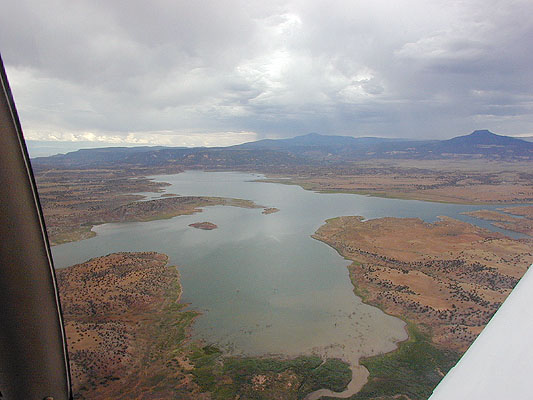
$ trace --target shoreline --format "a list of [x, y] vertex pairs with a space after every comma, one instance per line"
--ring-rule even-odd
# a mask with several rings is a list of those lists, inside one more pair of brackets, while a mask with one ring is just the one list
[[190, 215], [202, 212], [204, 207], [217, 206], [227, 206], [254, 209], [261, 209], [268, 210], [269, 208], [255, 203], [253, 201], [241, 199], [210, 196], [178, 196], [142, 201], [136, 201], [129, 203], [108, 211], [98, 219], [91, 222], [84, 222], [80, 228], [75, 228], [61, 234], [59, 240], [57, 235], [52, 235], [50, 240], [51, 246], [84, 240], [95, 236], [98, 234], [92, 230], [93, 227], [109, 223], [148, 222], [156, 220], [170, 219], [176, 217], [184, 215]]
[[480, 210], [462, 213], [465, 215], [490, 222], [494, 226], [498, 228], [504, 229], [524, 235], [527, 238], [533, 238], [533, 206], [529, 205], [519, 205], [515, 207], [511, 207], [499, 208], [495, 210]]
[[[426, 315], [431, 308], [431, 301], [443, 308], [450, 304], [446, 295], [439, 296], [437, 289], [446, 287], [436, 280], [428, 288], [437, 293], [434, 300], [425, 299], [422, 275], [418, 271], [420, 262], [417, 250], [422, 249], [421, 254], [429, 254], [425, 259], [434, 280], [440, 272], [431, 270], [431, 264], [456, 265], [461, 266], [447, 250], [463, 256], [470, 254], [475, 270], [492, 274], [494, 281], [486, 285], [496, 285], [496, 291], [503, 291], [503, 295], [497, 295], [493, 301], [502, 301], [511, 289], [506, 287], [508, 279], [504, 274], [514, 271], [504, 266], [499, 266], [497, 259], [484, 266], [479, 261], [489, 260], [493, 251], [500, 252], [501, 246], [508, 243], [515, 247], [508, 250], [509, 254], [529, 265], [533, 259], [525, 242], [514, 240], [483, 230], [476, 229], [473, 225], [447, 218], [432, 224], [425, 224], [421, 220], [404, 218], [380, 218], [376, 220], [365, 220], [361, 217], [338, 217], [327, 220], [312, 237], [326, 244], [351, 263], [348, 267], [355, 294], [365, 302], [405, 321], [409, 339], [398, 343], [398, 348], [390, 352], [360, 359], [360, 363], [369, 369], [370, 375], [368, 383], [361, 388], [361, 397], [355, 395], [354, 399], [363, 398], [370, 393], [379, 393], [388, 400], [393, 393], [419, 399], [426, 398], [444, 375], [455, 363], [475, 337], [462, 331], [460, 319], [447, 325], [436, 322], [432, 325]], [[435, 364], [427, 363], [427, 371], [432, 373], [432, 381], [425, 382], [426, 389], [416, 389], [416, 374], [409, 372], [409, 366], [421, 357], [416, 354], [427, 354], [427, 358], [436, 360]], [[477, 272], [466, 273], [466, 280], [452, 269], [465, 289], [471, 286], [483, 296], [488, 296], [491, 288], [482, 286], [485, 282]], [[444, 323], [455, 314], [459, 315], [471, 305], [485, 304], [486, 300], [473, 298], [474, 303], [454, 300], [451, 314], [438, 313], [434, 316], [447, 315]], [[489, 318], [493, 308], [489, 302], [472, 315], [479, 315], [480, 311], [485, 317], [478, 321], [471, 315], [472, 322], [467, 321], [462, 324], [474, 323], [482, 328]], [[455, 244], [448, 248], [439, 246], [441, 235], [453, 235]], [[389, 379], [392, 371], [399, 371], [397, 376], [404, 376], [400, 385]], [[416, 292], [420, 293], [422, 304], [430, 304], [429, 308], [415, 306]], [[447, 338], [447, 334], [459, 335], [464, 344]], [[451, 261], [439, 261], [440, 255]], [[398, 238], [388, 237], [397, 231]], [[519, 268], [514, 274], [521, 277]], [[409, 254], [413, 254], [413, 258], [409, 264]], [[477, 334], [481, 330], [476, 328], [472, 332]], [[461, 296], [466, 296], [467, 292], [459, 292]], [[452, 301], [456, 294], [450, 293]], [[387, 390], [380, 389], [380, 385], [385, 386]], [[417, 232], [409, 235], [409, 230]], [[468, 264], [463, 264], [468, 272]]]
[[375, 190], [361, 190], [339, 189], [323, 189], [312, 187], [296, 181], [291, 180], [292, 178], [273, 177], [267, 178], [263, 179], [258, 179], [253, 182], [281, 184], [294, 186], [298, 186], [307, 191], [312, 191], [321, 194], [351, 194], [371, 197], [404, 200], [420, 201], [433, 203], [465, 205], [481, 206], [485, 205], [490, 206], [514, 206], [527, 205], [532, 203], [531, 199], [526, 200], [508, 201], [481, 201], [463, 200], [456, 198], [447, 199], [445, 195], [436, 196], [436, 198], [426, 197], [416, 193], [411, 193], [397, 192], [397, 193]]
[[[183, 291], [178, 267], [168, 265], [168, 255], [154, 252], [122, 252], [94, 258], [66, 268], [58, 272], [62, 302], [64, 310], [76, 399], [99, 397], [126, 399], [154, 390], [172, 397], [194, 400], [201, 398], [203, 392], [213, 393], [218, 389], [230, 390], [234, 393], [263, 390], [290, 394], [289, 399], [302, 391], [321, 388], [341, 389], [352, 381], [345, 381], [349, 365], [341, 360], [309, 354], [293, 356], [266, 354], [262, 356], [232, 356], [211, 345], [192, 338], [193, 325], [200, 312], [189, 309], [189, 304], [181, 303]], [[260, 365], [259, 370], [250, 370], [245, 380], [238, 384], [227, 385], [228, 380], [240, 379], [240, 372], [245, 365]], [[210, 379], [206, 381], [206, 370], [220, 382], [221, 388], [213, 387]], [[288, 386], [278, 387], [278, 378], [283, 380]], [[120, 335], [114, 340], [113, 331]], [[251, 389], [248, 385], [254, 382], [256, 386]]]
[[[406, 338], [402, 340], [395, 342], [395, 348], [381, 353], [366, 357], [360, 357], [355, 364], [348, 362], [352, 371], [352, 379], [345, 390], [341, 392], [333, 392], [327, 389], [320, 389], [307, 395], [303, 400], [318, 400], [323, 397], [330, 398], [350, 398], [360, 392], [368, 382], [371, 375], [370, 371], [360, 362], [369, 359], [376, 359], [399, 351], [402, 344], [407, 343], [413, 340], [409, 330], [409, 323], [404, 316], [394, 314], [383, 308], [380, 304], [369, 301], [362, 290], [358, 287], [353, 279], [350, 265], [345, 266], [349, 273], [349, 278], [353, 288], [353, 292], [356, 297], [360, 298], [363, 303], [379, 309], [385, 314], [400, 319], [404, 321], [404, 330], [406, 334]], [[357, 262], [342, 255], [339, 249], [318, 238], [313, 233], [312, 238], [327, 245], [336, 251], [339, 256], [353, 264]], [[358, 372], [359, 378], [355, 380], [355, 377]], [[335, 217], [324, 222], [339, 218]]]
[[[352, 372], [355, 371], [359, 372], [353, 377], [356, 377], [348, 382], [348, 389], [340, 393], [348, 393], [347, 391], [351, 391], [350, 393], [353, 394], [355, 389], [359, 390], [364, 384], [369, 374], [367, 369], [363, 366], [357, 363], [353, 363], [347, 360], [343, 360], [350, 365]], [[232, 204], [223, 204], [226, 205], [235, 205], [234, 203], [242, 200], [235, 199], [229, 199]], [[394, 345], [397, 350], [399, 341], [398, 341]], [[287, 358], [280, 354], [279, 359]], [[156, 202], [160, 200], [158, 199], [154, 200], [151, 200], [151, 202]], [[251, 208], [259, 208], [264, 206], [259, 206], [255, 205], [257, 206]], [[229, 200], [224, 198], [213, 198], [216, 199], [222, 199]], [[335, 392], [326, 392], [332, 394]], [[143, 202], [141, 203], [145, 204], [148, 202]], [[321, 390], [328, 390], [326, 389], [318, 389]], [[169, 199], [165, 201], [171, 201]], [[408, 341], [408, 338], [404, 339]], [[313, 354], [309, 354], [310, 357]], [[264, 356], [268, 358], [268, 355]], [[394, 349], [389, 351], [394, 351]], [[323, 359], [324, 361], [327, 357]], [[251, 358], [246, 356], [244, 357]], [[373, 304], [369, 304], [373, 306]]]
[[[150, 376], [155, 376], [161, 371], [165, 371], [165, 378], [157, 382], [161, 390], [167, 390], [184, 377], [182, 372], [169, 370], [165, 364], [173, 358], [169, 355], [177, 348], [183, 351], [190, 337], [190, 327], [199, 313], [184, 309], [188, 306], [180, 302], [183, 292], [177, 267], [168, 265], [168, 256], [154, 252], [123, 252], [95, 258], [59, 271], [58, 280], [63, 308], [75, 396], [82, 399], [86, 397], [125, 398], [141, 393], [150, 387]], [[194, 393], [196, 387], [188, 385], [186, 390]]]
[[[113, 214], [132, 204], [156, 202], [179, 198], [165, 196], [164, 188], [170, 184], [166, 182], [155, 182], [148, 171], [144, 171], [143, 176], [129, 176], [119, 171], [117, 177], [104, 184], [105, 192], [101, 189], [97, 196], [89, 200], [85, 205], [95, 204], [86, 210], [81, 209], [73, 214], [70, 207], [61, 210], [61, 203], [78, 191], [82, 194], [84, 185], [93, 185], [88, 177], [88, 182], [80, 181], [73, 191], [65, 189], [65, 183], [43, 180], [47, 173], [39, 176], [39, 191], [45, 213], [51, 246], [87, 239], [97, 235], [91, 228], [106, 223], [165, 219], [201, 211], [201, 207], [211, 205], [231, 205], [240, 206], [238, 202], [247, 202], [241, 199], [229, 199], [205, 196], [182, 196], [186, 197], [196, 197], [199, 203], [196, 210], [176, 211], [175, 209], [168, 212], [161, 210], [159, 215], [148, 215], [142, 218], [132, 216], [125, 220]], [[332, 193], [349, 194], [381, 198], [430, 202], [443, 204], [506, 206], [527, 205], [532, 203], [525, 199], [484, 201], [460, 198], [442, 193], [425, 194], [424, 189], [387, 191], [387, 189], [371, 189], [329, 188], [322, 181], [305, 183], [305, 175], [297, 176], [286, 175], [282, 176], [264, 171], [250, 171], [245, 169], [241, 171], [261, 174], [266, 178], [254, 180], [258, 182], [275, 183], [298, 186], [302, 189], [324, 194]], [[163, 193], [160, 198], [146, 200], [137, 194], [143, 191], [149, 191], [155, 193]], [[255, 205], [259, 208], [264, 208], [264, 214], [276, 212], [277, 208]], [[156, 171], [160, 175], [174, 175], [176, 171]], [[116, 178], [122, 185], [110, 186]], [[235, 202], [235, 204], [219, 204], [223, 201]], [[210, 200], [216, 204], [203, 204]], [[53, 189], [60, 189], [60, 193], [56, 194]], [[347, 179], [347, 177], [341, 176], [337, 179]], [[84, 171], [76, 171], [77, 176]], [[202, 169], [208, 172], [213, 170]]]

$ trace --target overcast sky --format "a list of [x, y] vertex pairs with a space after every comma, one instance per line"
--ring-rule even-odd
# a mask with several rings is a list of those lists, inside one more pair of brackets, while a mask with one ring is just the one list
[[427, 138], [447, 138], [486, 128], [494, 132], [516, 136], [533, 135], [533, 1], [375, 0], [228, 1], [98, 0], [14, 0], [3, 3], [0, 18], [0, 47], [27, 139], [132, 144], [195, 145], [226, 145], [264, 138], [289, 137], [314, 132], [340, 135]]

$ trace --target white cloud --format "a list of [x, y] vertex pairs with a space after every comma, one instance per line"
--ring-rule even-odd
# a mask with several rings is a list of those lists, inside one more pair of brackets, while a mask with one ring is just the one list
[[212, 132], [208, 133], [188, 132], [158, 131], [153, 132], [147, 131], [122, 133], [124, 132], [101, 132], [79, 131], [38, 130], [29, 129], [24, 132], [26, 140], [34, 141], [55, 142], [65, 142], [82, 143], [86, 146], [87, 143], [98, 143], [112, 145], [130, 146], [141, 145], [159, 145], [168, 146], [191, 147], [203, 146], [207, 147], [224, 146], [228, 146], [257, 140], [258, 136], [255, 132]]
[[533, 26], [529, 17], [533, 12], [533, 3], [526, 0], [505, 1], [419, 0], [356, 2], [345, 0], [295, 0], [271, 2], [228, 0], [214, 2], [157, 0], [147, 5], [145, 1], [63, 0], [21, 0], [6, 4], [0, 17], [0, 46], [25, 130], [32, 132], [74, 132], [93, 132], [88, 140], [126, 140], [132, 131], [136, 139], [165, 144], [169, 136], [154, 132], [181, 132], [175, 139], [185, 143], [182, 132], [192, 132], [190, 143], [229, 143], [243, 136], [225, 136], [219, 132], [257, 132], [257, 137], [288, 136], [316, 131], [324, 133], [391, 136], [446, 137], [467, 132], [482, 125], [498, 132], [528, 132], [533, 120], [533, 54], [528, 51], [532, 44]]

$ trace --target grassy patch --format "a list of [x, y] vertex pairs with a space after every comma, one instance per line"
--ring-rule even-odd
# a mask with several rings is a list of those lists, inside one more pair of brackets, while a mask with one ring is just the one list
[[178, 277], [176, 268], [172, 266], [167, 268], [173, 272], [176, 276], [171, 285], [167, 290], [165, 296], [165, 303], [160, 318], [152, 325], [152, 338], [154, 338], [149, 354], [149, 361], [169, 359], [169, 354], [181, 349], [186, 338], [191, 325], [194, 320], [199, 314], [197, 311], [184, 311], [185, 304], [178, 302], [181, 294], [181, 287]]
[[317, 368], [311, 371], [307, 379], [307, 383], [311, 390], [315, 390], [323, 388], [329, 389], [336, 392], [339, 392], [345, 389], [347, 385], [351, 380], [352, 376], [352, 372], [343, 361], [336, 359], [329, 359]]
[[186, 347], [186, 341], [191, 324], [200, 313], [183, 309], [188, 305], [179, 303], [181, 288], [176, 267], [170, 265], [168, 273], [172, 275], [172, 282], [165, 292], [164, 301], [161, 312], [152, 322], [148, 332], [147, 348], [141, 364], [142, 369], [150, 369], [147, 381], [142, 381], [140, 386], [149, 387], [154, 391], [163, 390], [170, 390], [178, 384], [182, 375], [175, 357], [182, 355]]
[[217, 387], [217, 379], [220, 375], [220, 369], [217, 360], [220, 358], [221, 354], [220, 350], [213, 346], [205, 346], [203, 347], [195, 347], [189, 357], [194, 366], [192, 373], [196, 382], [204, 392], [214, 392]]
[[55, 234], [49, 234], [50, 242], [51, 246], [72, 242], [78, 241], [90, 238], [96, 236], [95, 232], [91, 230], [93, 226], [92, 224], [86, 225], [85, 224], [81, 226], [73, 228], [67, 232], [63, 232]]
[[272, 399], [295, 400], [304, 398], [308, 393], [318, 389], [325, 388], [341, 392], [351, 380], [351, 371], [345, 362], [334, 359], [329, 359], [324, 362], [317, 356], [302, 356], [294, 359], [235, 357], [222, 358], [219, 350], [212, 346], [208, 346], [201, 348], [195, 348], [190, 357], [195, 367], [192, 373], [196, 382], [202, 390], [211, 392], [214, 399], [232, 399], [236, 398], [265, 400]]

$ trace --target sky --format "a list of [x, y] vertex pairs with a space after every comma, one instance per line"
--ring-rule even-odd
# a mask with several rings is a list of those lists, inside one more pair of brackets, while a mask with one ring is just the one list
[[194, 146], [223, 146], [261, 139], [290, 137], [315, 132], [328, 135], [370, 136], [444, 139], [484, 129], [511, 136], [533, 136], [533, 0], [399, 0], [345, 1], [299, 0], [277, 1], [173, 0], [19, 0], [4, 2], [0, 16], [0, 49], [27, 139], [59, 146], [150, 145]]

